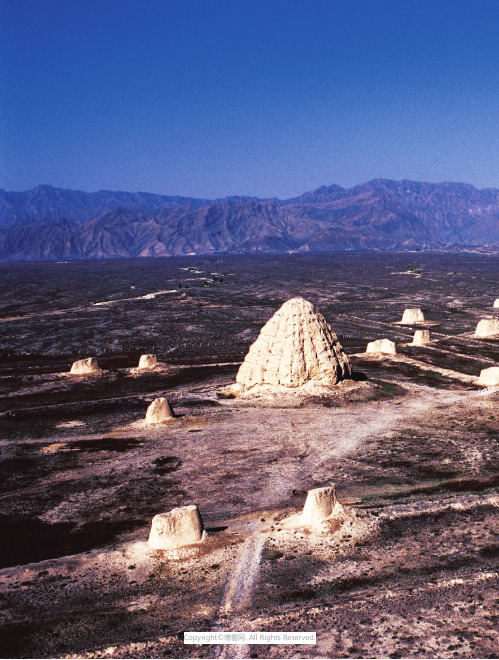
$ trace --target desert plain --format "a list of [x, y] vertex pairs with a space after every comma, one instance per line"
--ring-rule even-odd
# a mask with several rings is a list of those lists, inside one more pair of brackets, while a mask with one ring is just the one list
[[[499, 484], [499, 389], [479, 384], [480, 371], [499, 365], [499, 336], [475, 337], [481, 319], [499, 319], [498, 257], [484, 254], [343, 253], [323, 254], [188, 257], [42, 264], [0, 264], [0, 392], [0, 527], [0, 645], [2, 658], [162, 657], [491, 658], [499, 656], [498, 612]], [[287, 299], [305, 297], [323, 314], [349, 358], [353, 376], [324, 393], [233, 398], [224, 394], [261, 329]], [[153, 515], [191, 504], [199, 506], [207, 538], [171, 553], [147, 545]], [[185, 631], [309, 631], [317, 633], [317, 645], [184, 645]], [[349, 516], [341, 523], [317, 531], [298, 524], [308, 490], [332, 485]], [[167, 397], [177, 417], [163, 424], [145, 425], [146, 409], [157, 397]], [[99, 374], [70, 375], [71, 364], [90, 357], [98, 359]], [[365, 353], [368, 343], [385, 338], [395, 343], [396, 354]], [[160, 370], [136, 370], [142, 354], [157, 354]], [[422, 309], [424, 322], [402, 325], [404, 309]], [[429, 330], [429, 343], [413, 345], [416, 330]]]

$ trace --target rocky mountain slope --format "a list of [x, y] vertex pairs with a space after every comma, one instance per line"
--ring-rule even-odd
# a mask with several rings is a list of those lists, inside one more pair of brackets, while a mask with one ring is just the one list
[[31, 190], [24, 192], [8, 192], [0, 189], [0, 228], [14, 224], [28, 224], [34, 221], [51, 221], [63, 218], [71, 221], [84, 222], [93, 219], [106, 211], [121, 208], [139, 211], [152, 210], [160, 208], [174, 208], [189, 203], [199, 206], [209, 204], [210, 200], [199, 200], [191, 198], [174, 196], [170, 197], [146, 193], [137, 193], [102, 191], [92, 193], [54, 188], [48, 185], [40, 185]]
[[210, 200], [148, 194], [105, 191], [86, 193], [40, 186], [30, 191], [19, 193], [0, 191], [0, 260], [51, 260], [222, 253], [310, 251], [376, 250], [438, 248], [490, 245], [499, 246], [499, 189], [479, 190], [470, 185], [457, 183], [436, 184], [378, 179], [346, 190], [336, 185], [322, 187], [289, 200], [261, 200], [245, 197]]

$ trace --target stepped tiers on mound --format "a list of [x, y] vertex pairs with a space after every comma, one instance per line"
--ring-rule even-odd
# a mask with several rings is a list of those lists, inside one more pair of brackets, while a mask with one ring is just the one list
[[170, 421], [175, 418], [175, 415], [172, 407], [169, 401], [165, 397], [157, 398], [149, 405], [146, 414], [146, 419], [145, 417], [146, 424], [157, 424]]
[[386, 339], [379, 339], [367, 344], [366, 353], [371, 354], [378, 354], [395, 355], [397, 354], [396, 347], [395, 343], [385, 338]]
[[312, 380], [324, 386], [331, 386], [351, 376], [350, 363], [335, 334], [322, 316], [311, 303], [301, 298], [293, 298], [285, 303], [263, 327], [257, 339], [251, 347], [237, 374], [236, 383], [244, 388], [248, 388], [261, 385], [282, 386], [290, 388], [297, 388]]
[[201, 542], [204, 537], [204, 526], [197, 505], [189, 505], [181, 507], [175, 508], [168, 512], [155, 515], [153, 519], [149, 536], [148, 543], [153, 549], [166, 550], [174, 549]]
[[403, 313], [401, 324], [408, 324], [408, 325], [420, 323], [425, 321], [424, 315], [421, 309], [415, 308], [410, 309], [405, 309]]
[[430, 335], [429, 330], [416, 330], [414, 336], [413, 340], [412, 345], [418, 346], [422, 346], [430, 342]]
[[478, 338], [483, 337], [490, 337], [494, 336], [499, 335], [499, 319], [488, 318], [480, 320], [477, 326], [474, 336]]
[[302, 513], [302, 523], [305, 525], [315, 526], [328, 519], [334, 518], [336, 516], [340, 517], [344, 512], [343, 508], [336, 498], [334, 487], [324, 487], [315, 489], [309, 491], [307, 497]]
[[482, 370], [478, 381], [480, 385], [483, 385], [489, 387], [495, 387], [499, 386], [499, 367], [491, 367]]
[[79, 375], [93, 375], [102, 373], [97, 360], [95, 357], [79, 360], [74, 362], [71, 367], [70, 374]]

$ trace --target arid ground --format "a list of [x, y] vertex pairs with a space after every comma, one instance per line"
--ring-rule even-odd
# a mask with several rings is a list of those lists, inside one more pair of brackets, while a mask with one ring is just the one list
[[[348, 254], [206, 257], [41, 264], [0, 264], [0, 475], [0, 657], [158, 657], [494, 658], [499, 655], [498, 599], [499, 497], [499, 390], [478, 385], [480, 370], [499, 364], [499, 338], [475, 339], [473, 334], [479, 319], [499, 316], [492, 303], [499, 297], [499, 258], [480, 254]], [[354, 381], [338, 387], [331, 397], [266, 401], [221, 398], [218, 390], [234, 381], [239, 365], [263, 324], [293, 295], [312, 301], [336, 332], [353, 365]], [[152, 516], [192, 502], [199, 506], [209, 538], [172, 556], [147, 547]], [[351, 514], [347, 523], [322, 535], [287, 523], [287, 519], [300, 511], [310, 488], [332, 485]], [[183, 631], [316, 631], [316, 646], [184, 645]], [[422, 308], [433, 341], [423, 348], [410, 345], [415, 328], [399, 325], [404, 308]], [[142, 422], [148, 405], [156, 396], [167, 396], [178, 417], [168, 424], [148, 428]], [[96, 356], [105, 373], [94, 377], [68, 377], [73, 360]], [[368, 341], [386, 337], [397, 343], [398, 356], [378, 358], [364, 354]], [[168, 368], [155, 374], [130, 374], [142, 353], [155, 353]]]

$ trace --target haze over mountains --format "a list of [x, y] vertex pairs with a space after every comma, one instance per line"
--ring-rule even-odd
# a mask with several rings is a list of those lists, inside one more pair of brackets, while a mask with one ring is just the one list
[[456, 183], [435, 184], [377, 179], [348, 189], [334, 185], [325, 186], [288, 200], [231, 197], [213, 200], [139, 193], [101, 191], [90, 193], [39, 186], [27, 192], [7, 192], [0, 189], [0, 261], [42, 261], [102, 258], [168, 256], [194, 254], [309, 251], [449, 249], [484, 246], [499, 247], [499, 190], [491, 188], [479, 190], [468, 184]]

